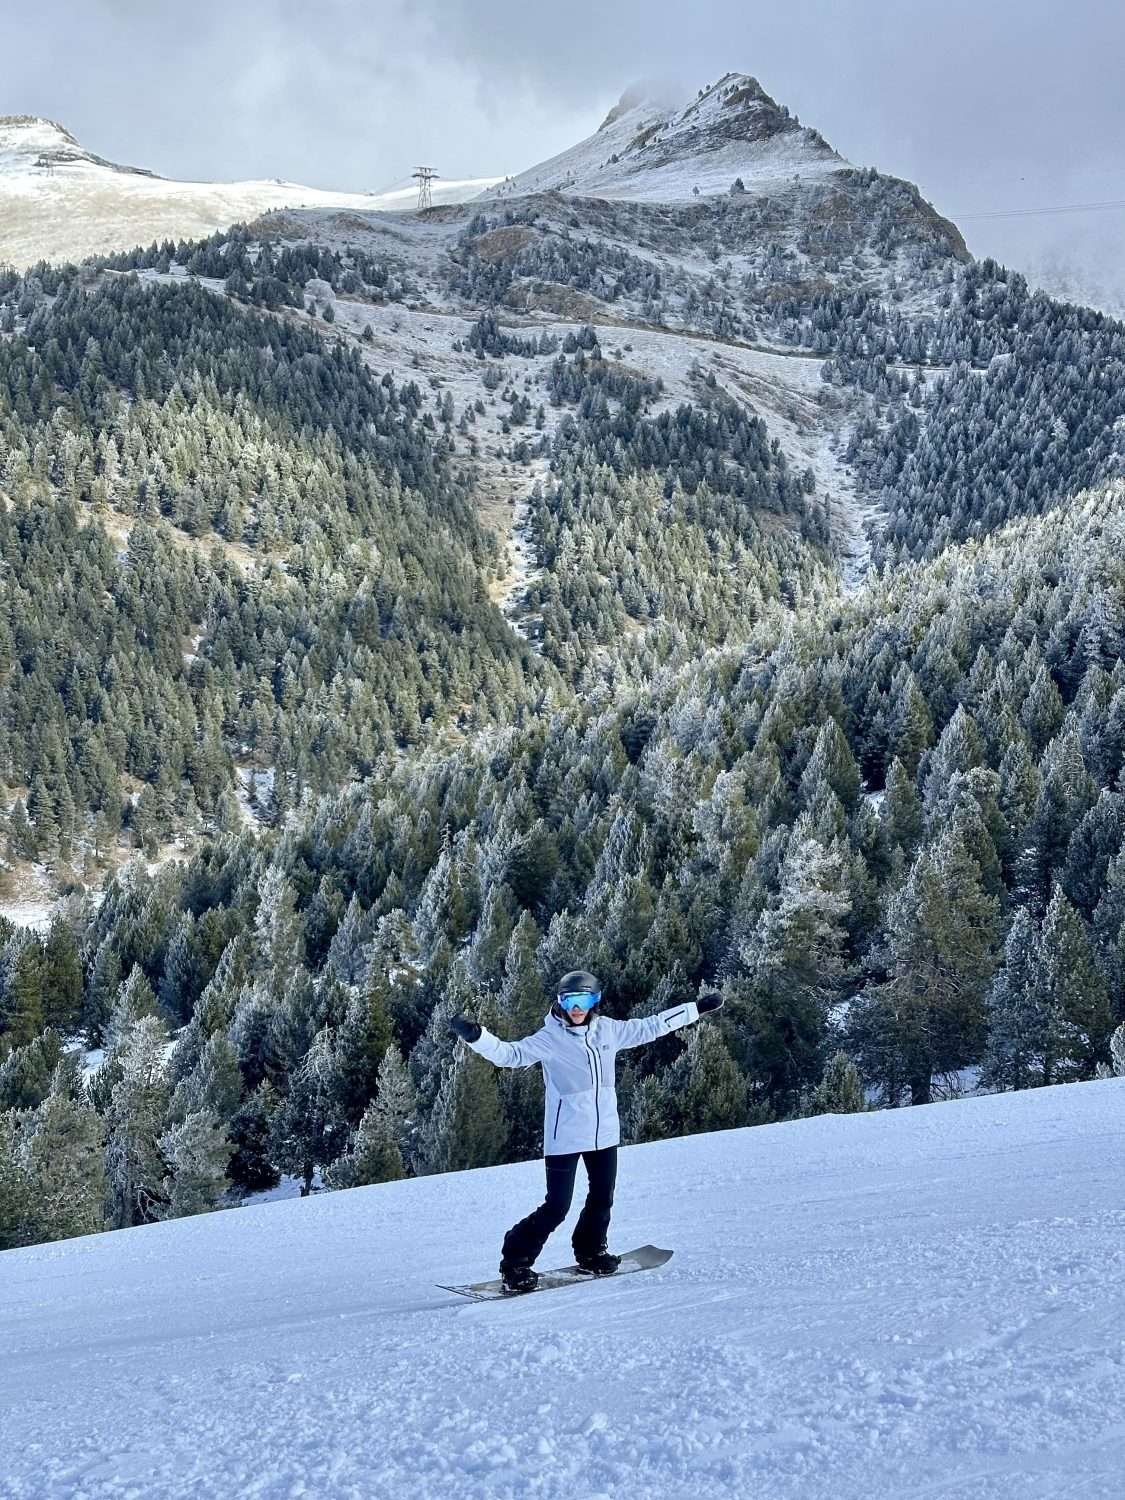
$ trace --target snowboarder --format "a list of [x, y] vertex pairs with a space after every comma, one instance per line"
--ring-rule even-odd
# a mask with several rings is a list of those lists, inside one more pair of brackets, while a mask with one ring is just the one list
[[521, 1068], [541, 1064], [546, 1082], [544, 1140], [547, 1193], [543, 1204], [511, 1228], [504, 1238], [500, 1270], [505, 1288], [515, 1293], [534, 1290], [538, 1277], [532, 1266], [551, 1233], [562, 1223], [571, 1205], [579, 1156], [584, 1160], [590, 1189], [572, 1237], [577, 1265], [598, 1276], [615, 1272], [620, 1258], [608, 1252], [606, 1242], [612, 1207], [620, 1133], [615, 1086], [615, 1056], [618, 1051], [649, 1043], [697, 1020], [700, 1015], [722, 1006], [722, 996], [712, 993], [645, 1018], [621, 1021], [593, 1014], [602, 997], [601, 982], [587, 971], [571, 971], [558, 980], [556, 999], [538, 1032], [515, 1042], [505, 1042], [467, 1017], [455, 1016], [448, 1029], [496, 1066]]

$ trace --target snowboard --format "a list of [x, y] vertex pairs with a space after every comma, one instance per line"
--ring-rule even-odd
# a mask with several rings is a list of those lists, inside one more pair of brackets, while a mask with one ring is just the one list
[[616, 1277], [661, 1266], [671, 1258], [673, 1251], [646, 1245], [623, 1254], [616, 1271], [606, 1276], [599, 1276], [572, 1265], [540, 1273], [538, 1282], [531, 1292], [510, 1292], [505, 1290], [500, 1279], [465, 1285], [452, 1285], [438, 1284], [443, 1289], [476, 1300], [514, 1299], [543, 1291], [596, 1281], [607, 1281]]

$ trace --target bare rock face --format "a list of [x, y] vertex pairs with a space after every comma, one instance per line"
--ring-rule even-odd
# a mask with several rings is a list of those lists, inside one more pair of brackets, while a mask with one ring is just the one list
[[486, 263], [491, 263], [509, 258], [536, 241], [537, 236], [534, 230], [520, 226], [502, 226], [483, 235], [475, 242], [474, 250], [479, 259]]

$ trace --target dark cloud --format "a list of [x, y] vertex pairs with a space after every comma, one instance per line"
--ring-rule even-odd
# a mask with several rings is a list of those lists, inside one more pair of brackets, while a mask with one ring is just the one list
[[236, 5], [203, 0], [185, 9], [138, 0], [47, 0], [8, 16], [0, 33], [0, 110], [52, 114], [94, 150], [183, 177], [281, 176], [327, 186], [381, 187], [427, 159], [450, 177], [520, 170], [591, 130], [624, 87], [638, 77], [673, 73], [691, 91], [729, 69], [749, 71], [852, 160], [914, 179], [942, 210], [960, 217], [973, 249], [1012, 257], [1046, 247], [1121, 247], [1125, 212], [1012, 220], [974, 219], [976, 213], [1125, 197], [1125, 124], [1117, 78], [1125, 35], [1125, 10], [1105, 0], [947, 0], [940, 5], [903, 0], [699, 0], [689, 7], [671, 0], [576, 0], [550, 5], [518, 0], [428, 0], [424, 10], [403, 0], [250, 0]]

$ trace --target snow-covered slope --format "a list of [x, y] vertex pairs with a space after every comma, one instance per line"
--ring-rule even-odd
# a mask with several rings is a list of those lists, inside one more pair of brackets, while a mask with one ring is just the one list
[[[415, 207], [416, 186], [383, 194], [334, 192], [273, 179], [227, 183], [174, 181], [141, 169], [116, 165], [84, 149], [63, 126], [34, 116], [0, 116], [0, 261], [23, 268], [39, 260], [74, 260], [161, 240], [204, 237], [235, 222], [278, 208], [315, 207], [393, 211]], [[433, 188], [434, 204], [463, 201], [476, 195], [497, 179], [485, 178], [466, 181], [437, 181]]]
[[[819, 1119], [623, 1150], [612, 1241], [620, 1248], [650, 1240], [676, 1249], [666, 1269], [502, 1304], [468, 1304], [433, 1285], [492, 1273], [501, 1231], [539, 1197], [540, 1163], [442, 1176], [242, 1210], [0, 1255], [0, 1489], [6, 1500], [123, 1496], [542, 1497], [546, 1500], [873, 1499], [894, 1496], [972, 1496], [974, 1500], [1120, 1497], [1125, 1459], [1125, 1217], [1119, 1188], [1125, 1135], [1125, 1081], [1116, 1080], [856, 1117]], [[549, 1244], [543, 1263], [569, 1258], [565, 1228]]]
[[823, 175], [849, 166], [816, 131], [802, 127], [749, 76], [730, 72], [683, 107], [673, 107], [643, 88], [628, 90], [592, 137], [488, 191], [485, 197], [506, 196], [553, 189], [580, 195], [668, 202], [728, 191], [739, 176], [748, 190], [783, 179]]

